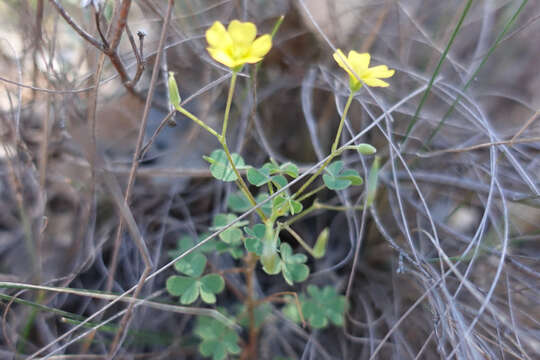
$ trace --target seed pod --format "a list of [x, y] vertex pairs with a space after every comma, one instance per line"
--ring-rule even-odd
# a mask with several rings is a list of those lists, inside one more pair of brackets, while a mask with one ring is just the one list
[[172, 105], [175, 109], [180, 106], [181, 99], [175, 78], [173, 72], [169, 72], [168, 82], [169, 94], [169, 98]]

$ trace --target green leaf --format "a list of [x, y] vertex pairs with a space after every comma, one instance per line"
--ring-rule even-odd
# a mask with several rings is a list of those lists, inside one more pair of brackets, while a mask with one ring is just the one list
[[360, 185], [364, 182], [356, 170], [350, 169], [343, 169], [344, 165], [343, 161], [339, 160], [330, 164], [325, 170], [326, 172], [323, 176], [323, 180], [327, 188], [331, 190], [342, 190], [352, 185]]
[[[259, 327], [263, 325], [266, 319], [270, 314], [272, 310], [272, 306], [267, 302], [265, 302], [255, 307], [254, 311], [255, 321], [255, 327], [259, 328]], [[246, 305], [240, 305], [237, 317], [238, 317], [238, 323], [242, 326], [248, 328], [249, 326], [249, 316], [248, 311]]]
[[229, 244], [222, 242], [220, 242], [216, 244], [215, 249], [218, 253], [229, 253], [234, 259], [238, 259], [242, 257], [244, 254], [244, 250], [240, 247], [240, 243], [236, 244]]
[[[224, 150], [218, 149], [213, 151], [209, 157], [202, 157], [211, 164], [210, 169], [211, 174], [217, 179], [225, 182], [229, 182], [237, 180], [237, 177], [230, 163]], [[242, 170], [247, 168], [243, 159], [239, 154], [233, 153], [231, 155], [232, 161], [238, 170]]]
[[280, 170], [284, 173], [293, 178], [294, 178], [298, 177], [299, 173], [298, 167], [295, 164], [288, 162], [286, 163], [285, 163], [280, 166]]
[[364, 143], [354, 146], [359, 153], [363, 155], [371, 155], [376, 153], [376, 148], [371, 145], [366, 143]]
[[314, 285], [309, 285], [307, 291], [310, 296], [309, 298], [302, 301], [302, 311], [305, 318], [313, 328], [322, 328], [327, 327], [330, 322], [338, 326], [342, 326], [344, 322], [344, 315], [346, 308], [346, 300], [345, 296], [339, 295], [333, 287], [327, 286], [321, 289]]
[[282, 175], [277, 175], [272, 177], [272, 183], [279, 189], [280, 189], [286, 186], [288, 183], [287, 179]]
[[263, 243], [265, 235], [265, 224], [257, 224], [253, 226], [253, 230], [246, 226], [244, 229], [245, 233], [249, 236], [245, 240], [245, 249], [256, 254], [259, 256], [262, 254], [263, 248]]
[[209, 357], [211, 356], [213, 360], [224, 360], [227, 355], [226, 350], [224, 344], [220, 341], [212, 339], [204, 342], [200, 344], [199, 349], [200, 353], [204, 356]]
[[251, 204], [245, 195], [240, 191], [230, 195], [228, 198], [227, 204], [229, 209], [234, 212], [241, 213], [245, 212], [251, 209]]
[[363, 184], [363, 181], [356, 170], [350, 169], [345, 169], [341, 174], [340, 178], [345, 179], [350, 181], [352, 185], [358, 186]]
[[[264, 214], [268, 217], [270, 217], [272, 210], [272, 201], [268, 201], [260, 207]], [[262, 202], [268, 198], [270, 196], [266, 193], [261, 193], [257, 195], [256, 200], [256, 201], [258, 204]]]
[[[192, 277], [199, 277], [202, 273], [206, 265], [207, 259], [204, 255], [200, 253], [197, 249], [183, 257], [174, 264], [175, 269], [179, 272]], [[170, 253], [175, 257], [184, 253], [192, 248], [194, 245], [192, 238], [189, 236], [182, 236], [178, 242], [178, 249]]]
[[216, 294], [222, 292], [224, 289], [225, 283], [223, 278], [218, 274], [210, 274], [206, 275], [200, 279], [201, 285], [201, 289], [205, 289], [203, 290], [209, 292]]
[[190, 254], [186, 256], [186, 258], [181, 259], [174, 264], [175, 269], [179, 272], [192, 277], [199, 277], [203, 272], [206, 266], [207, 260], [206, 256], [200, 253], [193, 253], [195, 254]]
[[198, 317], [194, 333], [203, 340], [199, 346], [199, 352], [206, 357], [211, 357], [215, 360], [222, 360], [226, 358], [228, 354], [236, 355], [240, 353], [241, 349], [238, 344], [239, 338], [237, 333], [233, 330], [227, 327], [222, 323], [214, 319], [201, 316]]
[[272, 179], [270, 175], [270, 171], [269, 167], [266, 165], [259, 169], [254, 168], [250, 168], [247, 173], [247, 178], [248, 180], [251, 184], [259, 187], [271, 181]]
[[290, 245], [286, 243], [282, 243], [280, 248], [281, 256], [281, 263], [282, 273], [284, 278], [289, 285], [292, 285], [296, 282], [301, 282], [307, 279], [309, 272], [309, 267], [304, 264], [307, 260], [307, 256], [303, 254], [294, 254]]
[[318, 259], [323, 257], [326, 253], [326, 249], [329, 237], [329, 229], [330, 228], [326, 227], [321, 232], [317, 238], [316, 242], [313, 249], [313, 256]]
[[[228, 208], [232, 211], [238, 213], [244, 213], [252, 208], [251, 204], [247, 198], [243, 193], [239, 191], [229, 196], [228, 201]], [[272, 202], [270, 201], [259, 207], [266, 216], [270, 216], [271, 212]], [[261, 203], [268, 198], [268, 194], [264, 192], [260, 192], [255, 198], [257, 204]]]
[[[282, 308], [282, 311], [285, 316], [286, 317], [292, 321], [298, 324], [300, 324], [302, 321], [295, 299], [291, 296], [286, 296], [285, 298], [287, 302], [287, 305]], [[298, 299], [301, 306], [305, 300], [305, 296], [302, 294], [298, 294]]]
[[274, 198], [273, 207], [276, 212], [289, 212], [293, 215], [300, 213], [302, 211], [303, 207], [301, 203], [295, 200], [287, 194], [281, 194]]
[[183, 304], [189, 304], [194, 302], [198, 298], [199, 294], [199, 283], [197, 279], [189, 277], [179, 276], [173, 275], [168, 278], [166, 283], [166, 287], [168, 291], [171, 295], [177, 296], [181, 296], [180, 301]]
[[216, 297], [214, 293], [204, 290], [201, 285], [201, 287], [199, 289], [200, 295], [202, 300], [206, 303], [210, 304], [214, 304], [216, 301]]
[[190, 277], [172, 275], [167, 279], [166, 284], [166, 288], [168, 292], [172, 295], [177, 296], [181, 296], [186, 292], [188, 288], [192, 286], [197, 280]]
[[274, 164], [270, 163], [266, 163], [260, 169], [250, 168], [247, 173], [247, 179], [251, 184], [259, 187], [268, 183], [271, 182], [279, 189], [287, 185], [287, 180], [281, 173], [289, 173], [297, 176], [298, 171], [297, 167], [295, 173], [295, 165], [290, 163], [287, 164], [285, 168], [288, 171], [282, 170]]
[[216, 299], [215, 294], [222, 292], [224, 288], [224, 280], [219, 274], [209, 274], [199, 279], [190, 277], [178, 276], [172, 275], [174, 276], [169, 277], [166, 283], [166, 288], [171, 295], [177, 296], [181, 296], [180, 301], [183, 304], [192, 304], [200, 295], [203, 301], [207, 303], [215, 303]]
[[303, 207], [301, 203], [291, 198], [289, 198], [289, 208], [292, 215], [294, 215], [299, 213], [302, 211]]
[[[231, 227], [219, 234], [220, 239], [226, 243], [231, 244], [238, 244], [242, 241], [243, 235], [243, 232], [238, 228], [245, 225], [249, 222], [245, 221], [239, 221]], [[217, 231], [224, 227], [233, 222], [237, 219], [237, 216], [233, 214], [217, 214], [213, 220], [213, 225], [209, 230]]]
[[200, 289], [200, 282], [195, 280], [193, 284], [189, 287], [186, 290], [182, 296], [181, 295], [180, 301], [182, 304], [187, 305], [193, 303], [199, 297]]

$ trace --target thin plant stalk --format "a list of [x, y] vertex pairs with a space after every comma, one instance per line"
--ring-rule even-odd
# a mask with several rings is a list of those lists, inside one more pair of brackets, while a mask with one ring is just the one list
[[332, 146], [331, 151], [327, 159], [323, 164], [297, 191], [293, 196], [293, 199], [296, 199], [315, 179], [319, 177], [324, 170], [330, 163], [340, 152], [336, 151], [341, 137], [341, 133], [343, 128], [344, 123], [355, 93], [351, 91], [348, 98], [344, 109], [342, 114], [334, 142]]

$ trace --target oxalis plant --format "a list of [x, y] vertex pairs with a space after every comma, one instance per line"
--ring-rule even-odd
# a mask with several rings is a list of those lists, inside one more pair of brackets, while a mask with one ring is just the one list
[[[220, 231], [219, 240], [206, 242], [177, 261], [174, 269], [180, 274], [170, 276], [165, 284], [170, 295], [179, 297], [180, 304], [191, 305], [200, 298], [205, 303], [214, 305], [225, 288], [224, 273], [240, 273], [245, 280], [246, 290], [239, 298], [239, 305], [221, 311], [246, 330], [247, 339], [243, 339], [241, 330], [217, 320], [201, 316], [197, 320], [194, 331], [201, 341], [198, 349], [203, 356], [219, 360], [237, 355], [245, 359], [256, 359], [259, 331], [271, 309], [270, 303], [286, 303], [281, 309], [289, 319], [317, 329], [343, 325], [346, 299], [331, 286], [308, 285], [306, 293], [285, 291], [258, 298], [254, 290], [256, 271], [260, 266], [266, 274], [282, 278], [290, 287], [309, 278], [310, 269], [306, 264], [309, 256], [318, 259], [324, 256], [330, 235], [328, 228], [322, 231], [312, 246], [293, 229], [293, 225], [309, 213], [318, 209], [324, 209], [325, 205], [317, 201], [316, 194], [325, 189], [336, 191], [363, 184], [363, 180], [357, 171], [347, 167], [339, 157], [345, 151], [357, 151], [364, 155], [372, 155], [377, 150], [369, 144], [339, 147], [343, 126], [354, 96], [363, 86], [384, 87], [390, 85], [381, 79], [390, 77], [395, 73], [384, 65], [369, 67], [370, 54], [350, 51], [347, 57], [340, 49], [333, 54], [335, 60], [349, 75], [349, 95], [330, 152], [325, 161], [314, 173], [306, 177], [295, 192], [290, 191], [289, 182], [299, 177], [299, 167], [291, 162], [279, 163], [271, 159], [261, 167], [248, 166], [240, 155], [229, 151], [227, 135], [232, 100], [234, 95], [238, 72], [247, 64], [256, 64], [254, 71], [258, 70], [260, 63], [272, 47], [272, 39], [281, 22], [281, 17], [271, 33], [257, 37], [257, 29], [253, 23], [234, 20], [226, 27], [217, 21], [206, 31], [207, 49], [212, 58], [231, 69], [231, 78], [221, 131], [217, 131], [182, 106], [177, 85], [173, 73], [169, 74], [169, 89], [170, 101], [176, 110], [190, 119], [216, 138], [221, 147], [203, 158], [210, 164], [210, 172], [215, 179], [236, 184], [238, 191], [230, 196], [227, 203], [230, 213], [215, 215], [209, 231]], [[208, 271], [208, 253], [229, 254], [238, 266], [215, 272]], [[200, 240], [183, 235], [178, 242], [177, 249], [170, 252], [171, 257], [176, 258], [193, 248]], [[255, 208], [256, 214], [251, 221], [238, 221], [238, 215]], [[280, 235], [286, 231], [297, 243], [292, 245], [280, 240]], [[367, 194], [368, 202], [373, 200], [373, 192]], [[321, 178], [322, 186], [312, 185]]]

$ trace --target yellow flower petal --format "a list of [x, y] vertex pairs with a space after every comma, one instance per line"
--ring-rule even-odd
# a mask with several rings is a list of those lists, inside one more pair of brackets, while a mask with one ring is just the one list
[[380, 65], [368, 69], [369, 73], [370, 76], [378, 78], [388, 78], [394, 75], [395, 71], [396, 70], [391, 70], [385, 65]]
[[347, 66], [346, 63], [347, 62], [347, 58], [343, 52], [339, 49], [336, 50], [338, 51], [334, 52], [333, 57], [340, 67], [344, 69], [349, 75], [354, 77], [354, 75], [353, 74], [349, 68], [352, 68], [352, 66]]
[[350, 51], [348, 55], [348, 59], [347, 59], [352, 68], [357, 74], [358, 76], [362, 76], [362, 74], [361, 74], [364, 70], [368, 69], [370, 61], [370, 57], [369, 53], [359, 53], [353, 50], [351, 51]]
[[258, 62], [262, 60], [264, 58], [262, 57], [248, 56], [241, 58], [242, 63], [248, 63], [253, 64]]
[[217, 48], [221, 48], [223, 49], [232, 45], [232, 40], [229, 34], [225, 28], [220, 22], [216, 21], [206, 32], [206, 39], [210, 47]]
[[252, 44], [255, 39], [256, 35], [256, 27], [253, 23], [249, 22], [241, 22], [237, 20], [232, 20], [228, 27], [228, 32], [233, 41], [235, 45], [242, 47], [247, 47]]
[[386, 87], [390, 85], [384, 81], [380, 80], [382, 78], [388, 78], [394, 75], [395, 71], [396, 70], [390, 69], [385, 65], [381, 65], [369, 68], [369, 65], [371, 58], [369, 53], [359, 53], [353, 50], [350, 51], [346, 59], [342, 51], [338, 49], [333, 55], [333, 57], [341, 68], [342, 68], [350, 75], [349, 84], [351, 92], [357, 92], [362, 86], [362, 82], [371, 87]]
[[228, 67], [233, 67], [237, 66], [235, 61], [227, 52], [222, 49], [212, 48], [208, 47], [207, 50], [211, 56], [213, 58], [218, 62], [223, 64]]
[[362, 79], [365, 83], [367, 85], [371, 87], [386, 87], [390, 85], [384, 81], [381, 80], [373, 77], [369, 77], [369, 78]]
[[251, 46], [248, 56], [253, 57], [258, 57], [262, 58], [263, 57], [268, 53], [272, 46], [272, 40], [270, 35], [269, 34], [265, 34], [256, 39]]
[[255, 63], [261, 61], [263, 57], [267, 54], [272, 45], [271, 36], [267, 34], [256, 39], [257, 30], [255, 24], [248, 22], [242, 22], [234, 20], [229, 23], [227, 30], [220, 22], [216, 22], [206, 31], [206, 38], [209, 45], [207, 49], [212, 57], [217, 61], [233, 69], [233, 71], [238, 71], [240, 67], [246, 63]]

